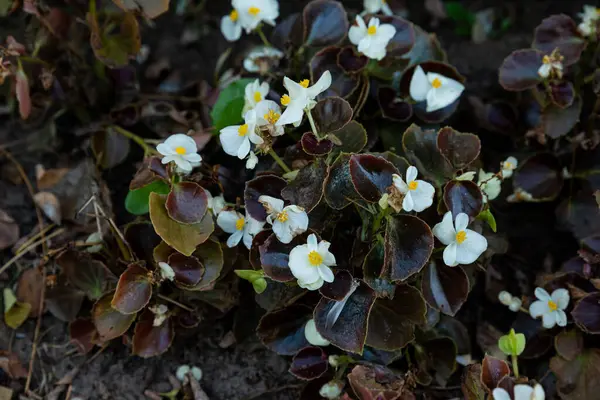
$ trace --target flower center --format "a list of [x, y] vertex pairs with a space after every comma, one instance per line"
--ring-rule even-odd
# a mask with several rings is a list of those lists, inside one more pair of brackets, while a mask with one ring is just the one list
[[548, 306], [551, 311], [556, 311], [558, 309], [558, 305], [553, 300], [549, 300], [548, 302]]
[[180, 146], [175, 148], [175, 152], [179, 155], [185, 155], [186, 153], [186, 149], [184, 147]]
[[269, 109], [268, 113], [264, 115], [264, 119], [270, 124], [272, 125], [276, 123], [280, 117], [280, 114], [276, 113], [274, 110], [270, 109]]
[[371, 35], [375, 35], [377, 32], [377, 27], [375, 26], [370, 26], [368, 29], [368, 34]]
[[244, 227], [245, 223], [245, 219], [243, 218], [239, 218], [236, 222], [235, 226], [237, 230], [242, 230]]
[[249, 14], [254, 15], [252, 16], [257, 16], [260, 12], [261, 11], [260, 8], [253, 6], [248, 9]]
[[238, 20], [238, 15], [239, 17], [237, 10], [233, 9], [235, 10], [232, 10], [229, 16], [232, 21], [235, 22]]
[[283, 106], [287, 106], [290, 102], [291, 100], [288, 94], [281, 96], [281, 103]]
[[512, 163], [510, 162], [505, 162], [504, 165], [504, 169], [513, 169], [514, 167]]
[[543, 64], [550, 64], [551, 62], [551, 60], [549, 56], [547, 55], [546, 54], [543, 58]]
[[307, 79], [305, 79], [298, 83], [303, 87], [305, 88], [309, 88], [308, 87], [310, 83], [311, 82]]
[[258, 103], [259, 102], [262, 100], [262, 96], [260, 92], [256, 91], [254, 94], [254, 101]]
[[238, 128], [238, 135], [241, 136], [245, 136], [248, 132], [248, 125], [246, 124], [242, 125]]
[[440, 79], [439, 78], [435, 78], [432, 83], [432, 86], [436, 89], [440, 88], [442, 85], [442, 83]]
[[418, 182], [414, 181], [410, 181], [412, 182], [409, 182], [408, 186], [409, 190], [413, 191], [417, 189], [418, 187]]
[[287, 212], [285, 211], [279, 212], [276, 218], [279, 222], [283, 223], [287, 221], [288, 221], [289, 217]]
[[308, 254], [308, 258], [309, 262], [312, 266], [316, 267], [322, 264], [323, 262], [323, 258], [318, 252], [313, 250]]
[[466, 232], [464, 230], [458, 232], [455, 237], [457, 243], [460, 244], [464, 242], [466, 240], [467, 236]]

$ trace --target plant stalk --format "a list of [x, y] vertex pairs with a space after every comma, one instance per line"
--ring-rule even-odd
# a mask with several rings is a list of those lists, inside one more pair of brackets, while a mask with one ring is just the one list
[[289, 173], [292, 172], [291, 170], [285, 163], [275, 152], [272, 148], [270, 149], [269, 149], [268, 153], [275, 161], [284, 171], [285, 173]]

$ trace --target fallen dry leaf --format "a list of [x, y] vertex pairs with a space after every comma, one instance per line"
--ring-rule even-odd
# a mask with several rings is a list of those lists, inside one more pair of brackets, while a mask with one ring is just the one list
[[42, 290], [45, 284], [43, 276], [37, 268], [30, 268], [22, 273], [19, 279], [16, 292], [17, 299], [21, 302], [30, 304], [32, 306], [28, 317], [33, 317], [38, 315]]
[[23, 378], [27, 377], [27, 370], [23, 366], [18, 358], [16, 354], [6, 351], [0, 349], [0, 368], [6, 372], [12, 379], [16, 379]]
[[60, 180], [62, 180], [65, 174], [69, 172], [69, 168], [64, 168], [50, 169], [46, 170], [41, 164], [37, 164], [35, 168], [37, 184], [38, 190], [45, 190], [50, 189], [56, 185]]
[[19, 237], [19, 226], [7, 213], [0, 209], [0, 251], [8, 248], [13, 245], [18, 241]]
[[13, 390], [9, 388], [2, 386], [0, 386], [0, 400], [11, 400], [13, 396]]
[[15, 88], [17, 100], [19, 104], [19, 109], [20, 115], [23, 120], [27, 119], [31, 113], [31, 102], [29, 82], [27, 76], [23, 70], [20, 68], [15, 76]]
[[46, 216], [53, 222], [58, 225], [60, 225], [62, 220], [62, 216], [61, 212], [60, 203], [57, 197], [53, 193], [49, 192], [39, 192], [34, 195], [34, 200]]

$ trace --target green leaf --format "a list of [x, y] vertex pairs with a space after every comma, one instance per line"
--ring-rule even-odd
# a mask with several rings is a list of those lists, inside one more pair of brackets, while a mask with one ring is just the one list
[[256, 293], [259, 294], [263, 293], [265, 291], [267, 287], [267, 281], [263, 277], [252, 282], [253, 287]]
[[266, 290], [267, 286], [267, 282], [264, 276], [264, 271], [260, 270], [235, 270], [236, 275], [242, 279], [246, 280], [252, 284], [254, 289], [257, 294], [261, 294]]
[[516, 356], [520, 355], [524, 351], [525, 347], [526, 340], [524, 334], [516, 334], [513, 328], [509, 334], [501, 337], [498, 342], [498, 345], [501, 351], [507, 355]]
[[14, 293], [10, 288], [5, 288], [3, 292], [4, 302], [4, 318], [6, 325], [13, 329], [17, 329], [28, 317], [32, 306], [27, 303], [18, 302]]
[[241, 79], [232, 83], [220, 92], [219, 96], [211, 112], [211, 116], [216, 133], [227, 126], [236, 125], [243, 121], [242, 111], [244, 106], [245, 88], [247, 84], [251, 83], [254, 79]]
[[475, 22], [476, 18], [474, 13], [470, 11], [460, 2], [456, 1], [452, 2], [449, 2], [445, 4], [447, 16], [457, 24], [455, 30], [457, 34], [462, 35], [470, 35], [472, 26]]
[[489, 208], [480, 213], [476, 218], [481, 220], [485, 222], [489, 225], [493, 232], [497, 232], [497, 227], [495, 218], [491, 212]]
[[130, 191], [127, 195], [125, 201], [125, 206], [128, 212], [135, 215], [143, 215], [149, 212], [149, 199], [150, 193], [155, 192], [161, 194], [169, 194], [170, 188], [168, 184], [161, 180], [156, 181], [151, 183], [138, 189]]

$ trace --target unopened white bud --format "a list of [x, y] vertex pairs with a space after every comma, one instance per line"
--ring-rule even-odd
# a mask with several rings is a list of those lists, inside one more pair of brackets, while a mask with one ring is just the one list
[[505, 291], [501, 291], [498, 296], [498, 300], [504, 305], [509, 306], [513, 300], [513, 297], [509, 292]]
[[514, 297], [508, 306], [509, 309], [514, 312], [518, 312], [520, 309], [522, 305], [522, 302], [520, 298]]
[[319, 394], [323, 397], [329, 399], [336, 399], [340, 396], [342, 392], [342, 388], [340, 384], [339, 383], [334, 381], [330, 381], [322, 386], [320, 390], [319, 389]]

